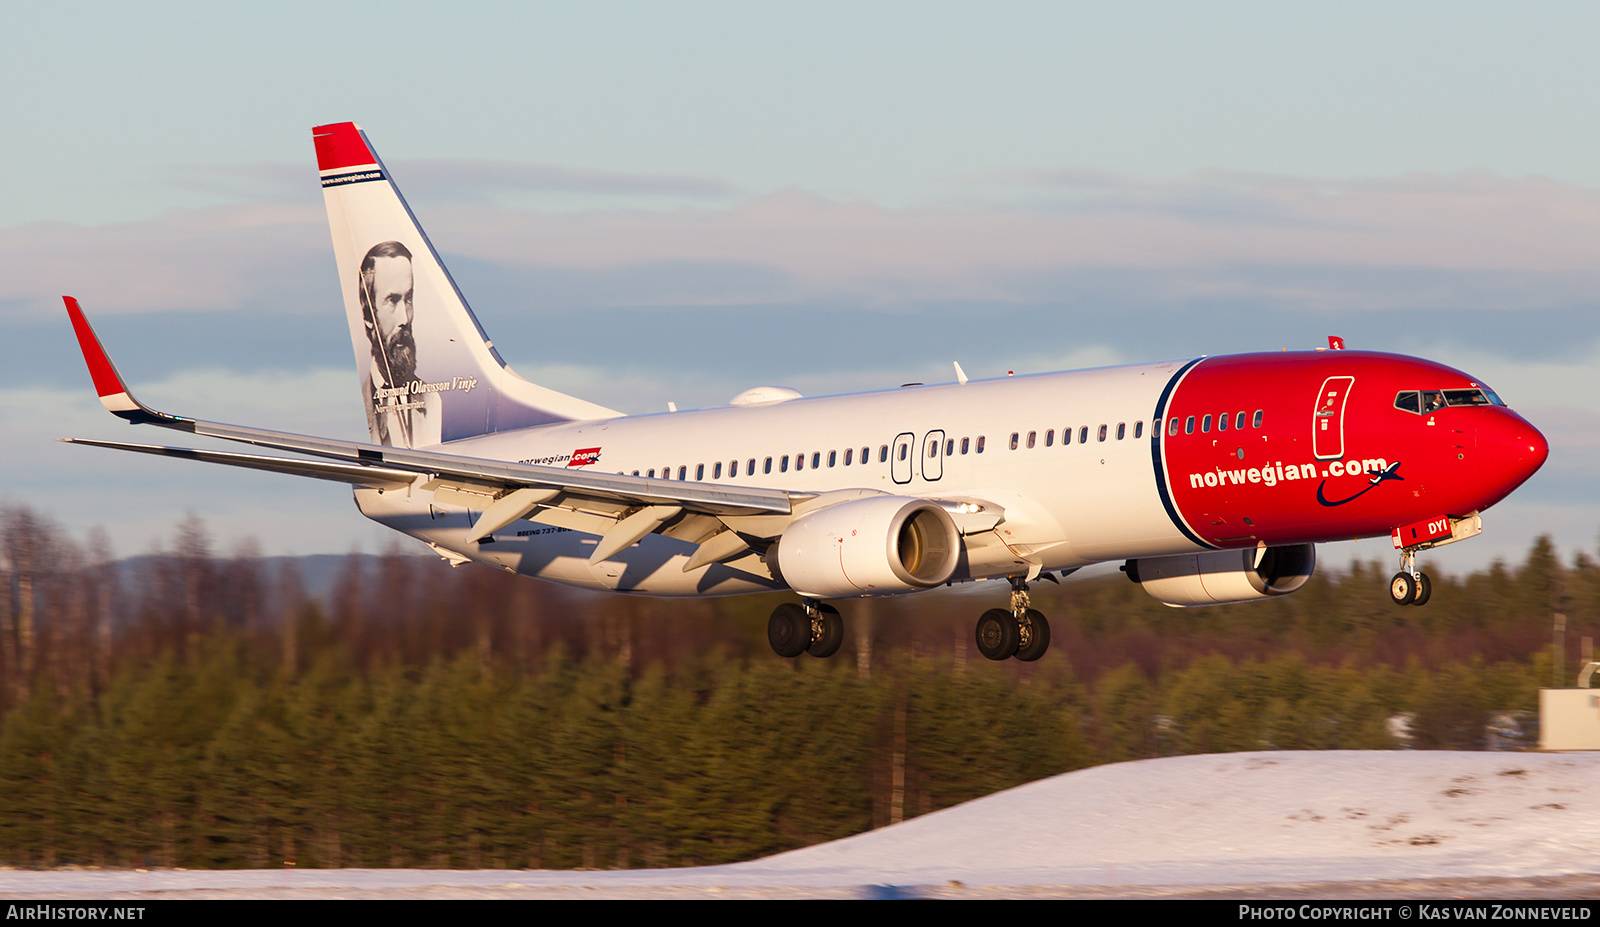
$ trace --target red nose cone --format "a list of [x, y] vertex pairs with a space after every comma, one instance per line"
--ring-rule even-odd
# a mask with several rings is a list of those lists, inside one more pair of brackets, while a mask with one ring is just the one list
[[1477, 452], [1490, 490], [1498, 500], [1513, 491], [1541, 468], [1549, 456], [1548, 442], [1541, 432], [1521, 417], [1507, 410], [1497, 410], [1493, 417], [1480, 422], [1477, 431]]

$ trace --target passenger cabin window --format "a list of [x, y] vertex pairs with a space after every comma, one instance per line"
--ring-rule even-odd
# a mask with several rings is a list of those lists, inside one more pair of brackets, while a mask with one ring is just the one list
[[1009, 446], [1012, 451], [1018, 449], [1019, 443], [1019, 433], [1011, 433], [1009, 441]]
[[1107, 440], [1108, 434], [1108, 425], [1103, 424], [1099, 426], [1098, 433], [1098, 441], [1103, 442]]
[[1053, 428], [1046, 431], [1045, 440], [1045, 446], [1049, 447], [1053, 446], [1055, 432]]
[[1072, 443], [1072, 429], [1070, 427], [1062, 429], [1062, 443], [1064, 447]]
[[773, 458], [769, 456], [764, 459], [763, 469], [763, 473], [768, 474], [772, 473], [773, 462]]
[[1088, 443], [1088, 438], [1089, 430], [1088, 426], [1082, 426], [1079, 431], [1079, 444]]
[[1027, 439], [1027, 446], [1030, 450], [1036, 446], [1037, 435], [1037, 431], [1029, 431]]
[[[1179, 419], [1176, 417], [1172, 417], [1168, 422], [1168, 429], [1167, 434], [1170, 436], [1175, 436], [1178, 432], [1180, 425]], [[1192, 426], [1192, 417], [1190, 421]]]
[[828, 455], [828, 466], [831, 468], [835, 467], [837, 462], [837, 452], [831, 449]]
[[[1134, 426], [1134, 439], [1140, 439], [1142, 436], [1142, 421], [1140, 422], [1136, 422]], [[1159, 431], [1159, 424], [1156, 424], [1155, 431]]]
[[880, 463], [887, 462], [888, 458], [889, 449], [888, 445], [880, 445], [879, 460]]
[[678, 468], [678, 481], [684, 481], [687, 479], [687, 465], [683, 465]]
[[1119, 441], [1125, 439], [1126, 429], [1126, 423], [1118, 423], [1116, 430], [1116, 437]]
[[1240, 430], [1245, 429], [1246, 416], [1246, 412], [1240, 410], [1236, 416], [1235, 429]]
[[1193, 434], [1195, 429], [1195, 423], [1196, 421], [1195, 416], [1187, 416], [1185, 423], [1185, 434]]
[[820, 452], [813, 452], [811, 462], [812, 469], [819, 469], [821, 456]]
[[1213, 416], [1207, 413], [1202, 420], [1202, 427], [1201, 429], [1202, 433], [1209, 433], [1211, 429]]
[[969, 453], [970, 445], [970, 438], [966, 437], [961, 438], [960, 452], [963, 456]]
[[860, 462], [864, 465], [870, 461], [870, 448], [865, 446], [861, 449], [860, 456]]
[[854, 452], [854, 448], [847, 448], [845, 452], [844, 461], [844, 466], [851, 466]]
[[1252, 421], [1252, 427], [1259, 428], [1262, 426], [1263, 420], [1263, 410], [1258, 409], [1254, 413]]
[[703, 481], [704, 477], [704, 464], [698, 464], [696, 470], [695, 481]]
[[[754, 476], [756, 473], [756, 458], [750, 458], [747, 462], [745, 473], [749, 476]], [[768, 458], [768, 470], [770, 473], [770, 458]]]
[[799, 454], [795, 455], [795, 467], [796, 471], [802, 471], [805, 467], [805, 456], [803, 452]]
[[719, 461], [714, 464], [713, 473], [713, 479], [720, 479], [722, 474], [723, 467], [721, 462]]
[[955, 446], [955, 441], [953, 438], [947, 439], [946, 444], [945, 456], [951, 456], [954, 454]]
[[789, 462], [790, 460], [789, 455], [782, 455], [780, 463], [780, 472], [787, 472], [789, 468]]
[[985, 448], [985, 436], [979, 435], [976, 442], [975, 452], [979, 454], [983, 453]]
[[647, 477], [650, 478], [654, 478], [656, 472], [653, 468], [648, 470]]
[[939, 443], [937, 439], [929, 440], [926, 455], [928, 459], [932, 459], [938, 457], [938, 445]]
[[1229, 421], [1229, 414], [1225, 413], [1219, 415], [1217, 421], [1217, 428], [1219, 432], [1224, 432], [1228, 429]]

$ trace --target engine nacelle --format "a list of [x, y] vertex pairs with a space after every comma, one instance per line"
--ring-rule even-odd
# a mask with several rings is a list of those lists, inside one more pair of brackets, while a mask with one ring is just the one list
[[892, 594], [937, 586], [948, 581], [957, 567], [961, 550], [960, 534], [948, 512], [928, 500], [885, 495], [839, 504], [796, 518], [768, 553], [767, 561], [781, 580], [805, 597], [834, 598]]
[[1188, 607], [1251, 601], [1295, 592], [1307, 582], [1315, 568], [1315, 548], [1312, 543], [1130, 560], [1122, 567], [1131, 580], [1141, 585], [1151, 596], [1171, 607]]

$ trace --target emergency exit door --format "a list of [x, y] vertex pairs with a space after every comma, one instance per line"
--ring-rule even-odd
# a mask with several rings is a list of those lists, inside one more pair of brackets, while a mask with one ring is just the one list
[[902, 433], [897, 435], [891, 449], [891, 475], [894, 482], [898, 484], [909, 483], [913, 474], [914, 458], [916, 451], [915, 435], [911, 433]]
[[923, 478], [929, 481], [938, 481], [942, 476], [942, 465], [944, 457], [945, 434], [941, 429], [928, 432], [921, 443], [921, 467]]

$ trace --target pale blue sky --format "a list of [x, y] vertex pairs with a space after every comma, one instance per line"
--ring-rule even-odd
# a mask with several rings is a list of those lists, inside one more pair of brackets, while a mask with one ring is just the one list
[[1309, 345], [1336, 329], [1354, 345], [1419, 353], [1475, 371], [1552, 434], [1552, 463], [1449, 562], [1464, 566], [1523, 549], [1540, 529], [1592, 549], [1600, 520], [1593, 470], [1600, 441], [1600, 402], [1570, 385], [1590, 381], [1600, 351], [1599, 6], [1588, 4], [1007, 3], [352, 4], [322, 2], [240, 6], [192, 3], [29, 5], [10, 10], [0, 42], [0, 157], [10, 178], [0, 199], [0, 397], [7, 400], [0, 500], [37, 505], [75, 531], [103, 522], [123, 555], [142, 551], [188, 508], [207, 517], [222, 540], [257, 533], [269, 553], [340, 551], [381, 538], [334, 488], [49, 443], [58, 434], [130, 437], [92, 404], [56, 296], [79, 295], [142, 396], [188, 414], [359, 437], [361, 421], [312, 160], [310, 126], [353, 118], [366, 127], [508, 360], [549, 384], [628, 411], [720, 402], [755, 382], [792, 383], [810, 394], [943, 377], [958, 356], [972, 374]]
[[889, 204], [916, 203], [988, 188], [1008, 175], [1067, 167], [1166, 177], [1212, 168], [1332, 179], [1480, 169], [1592, 184], [1600, 182], [1595, 54], [1600, 7], [1589, 3], [806, 3], [460, 3], [267, 3], [16, 4], [0, 42], [0, 78], [6, 87], [0, 156], [20, 182], [0, 202], [0, 222], [125, 220], [249, 192], [183, 189], [184, 167], [305, 162], [310, 125], [354, 118], [407, 158], [485, 158], [630, 173], [707, 175], [756, 193], [789, 187]]

